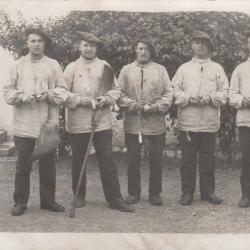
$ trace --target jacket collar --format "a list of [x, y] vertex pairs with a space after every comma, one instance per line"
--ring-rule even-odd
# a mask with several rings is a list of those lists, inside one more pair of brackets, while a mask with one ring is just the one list
[[196, 57], [193, 57], [192, 60], [193, 62], [202, 64], [208, 62], [212, 60], [209, 58], [205, 59], [201, 59]]
[[146, 68], [150, 66], [153, 62], [154, 61], [151, 61], [145, 64], [142, 64], [138, 63], [135, 59], [135, 65], [138, 67], [142, 68]]
[[28, 54], [24, 57], [27, 57], [25, 58], [32, 62], [38, 62], [42, 60], [46, 57], [44, 54], [40, 57], [35, 59], [33, 58]]
[[84, 58], [81, 56], [79, 58], [80, 61], [86, 64], [89, 64], [94, 62], [98, 60], [96, 56], [94, 59], [88, 60]]

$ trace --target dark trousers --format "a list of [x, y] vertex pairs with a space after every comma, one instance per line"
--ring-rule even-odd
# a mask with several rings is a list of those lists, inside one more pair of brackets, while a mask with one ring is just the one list
[[[104, 192], [105, 198], [107, 202], [121, 198], [120, 187], [116, 167], [113, 160], [112, 151], [112, 130], [104, 130], [106, 131], [95, 132], [93, 139], [94, 146], [96, 153], [102, 183]], [[72, 150], [72, 187], [74, 194], [76, 191], [77, 185], [84, 158], [87, 148], [88, 142], [90, 137], [90, 133], [81, 133], [77, 134], [71, 134]], [[80, 185], [79, 196], [77, 196], [85, 200], [86, 192], [86, 170]]]
[[[30, 175], [32, 166], [32, 162], [31, 157], [36, 143], [36, 139], [30, 138], [19, 137], [15, 136], [14, 141], [18, 156], [16, 164], [15, 183], [14, 200], [15, 204], [27, 204], [29, 198], [30, 192]], [[40, 192], [40, 200], [41, 204], [49, 205], [54, 203], [55, 199], [56, 179], [56, 173], [54, 151], [53, 153], [45, 155], [39, 159], [39, 170]]]
[[[159, 195], [162, 191], [162, 167], [163, 151], [165, 143], [165, 133], [160, 135], [154, 135], [144, 136], [144, 138], [148, 140], [149, 144], [149, 164], [150, 168], [149, 181], [149, 193]], [[125, 133], [125, 141], [128, 152], [128, 193], [132, 195], [140, 196], [141, 191], [140, 176], [141, 147], [138, 139], [138, 135], [127, 133]]]
[[197, 157], [199, 153], [199, 166], [200, 186], [200, 190], [201, 194], [206, 195], [210, 195], [214, 193], [215, 189], [215, 151], [216, 133], [198, 132], [192, 132], [180, 131], [179, 140], [180, 140], [182, 155], [181, 175], [182, 187], [182, 193], [189, 193], [193, 194], [195, 190], [196, 182], [196, 175]]
[[241, 173], [240, 180], [242, 191], [242, 196], [245, 198], [250, 198], [250, 127], [239, 127], [239, 137], [241, 150], [242, 156]]

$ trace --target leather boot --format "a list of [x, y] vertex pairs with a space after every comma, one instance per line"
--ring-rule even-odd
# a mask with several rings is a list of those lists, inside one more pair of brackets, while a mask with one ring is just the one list
[[189, 193], [183, 193], [180, 200], [180, 204], [184, 206], [188, 206], [192, 204], [193, 198], [193, 194]]
[[15, 216], [19, 216], [23, 214], [24, 214], [24, 213], [27, 208], [26, 204], [15, 204], [11, 212], [12, 215]]
[[212, 204], [217, 205], [222, 203], [223, 201], [223, 199], [219, 197], [214, 194], [209, 195], [207, 194], [201, 194], [201, 200], [203, 201], [207, 201]]
[[130, 205], [125, 202], [122, 198], [118, 198], [118, 199], [113, 200], [109, 202], [109, 207], [112, 209], [116, 209], [122, 212], [133, 212], [134, 210], [134, 208]]

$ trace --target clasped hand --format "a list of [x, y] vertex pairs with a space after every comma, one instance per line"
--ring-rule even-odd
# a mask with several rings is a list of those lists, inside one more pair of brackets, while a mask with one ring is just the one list
[[190, 97], [189, 99], [189, 103], [193, 105], [208, 105], [211, 101], [211, 97], [208, 95], [202, 97], [200, 96]]

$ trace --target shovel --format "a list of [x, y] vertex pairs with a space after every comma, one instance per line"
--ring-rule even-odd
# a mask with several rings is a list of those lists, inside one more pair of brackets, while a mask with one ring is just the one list
[[[100, 120], [101, 122], [102, 114], [102, 110], [99, 110], [93, 109], [93, 112], [91, 124], [92, 125], [91, 132], [88, 143], [86, 152], [85, 153], [84, 159], [80, 173], [78, 181], [76, 190], [73, 201], [69, 216], [70, 218], [74, 218], [75, 210], [78, 196], [80, 187], [84, 172], [87, 166], [88, 155], [89, 153], [90, 147], [92, 143], [95, 130], [99, 124]], [[92, 105], [93, 108], [96, 108], [94, 107], [96, 106]]]
[[[92, 108], [93, 112], [92, 116], [91, 125], [92, 126], [86, 152], [84, 158], [78, 181], [76, 190], [72, 204], [69, 216], [69, 218], [74, 218], [75, 210], [78, 196], [80, 187], [85, 169], [86, 169], [87, 165], [88, 156], [91, 144], [92, 144], [94, 133], [102, 118], [102, 108], [98, 109], [96, 109], [96, 104], [94, 100], [92, 103]], [[98, 94], [100, 96], [105, 94], [110, 90], [112, 89], [112, 85], [114, 80], [114, 75], [113, 70], [110, 66], [106, 65], [104, 65], [102, 76], [100, 80], [100, 84]]]

